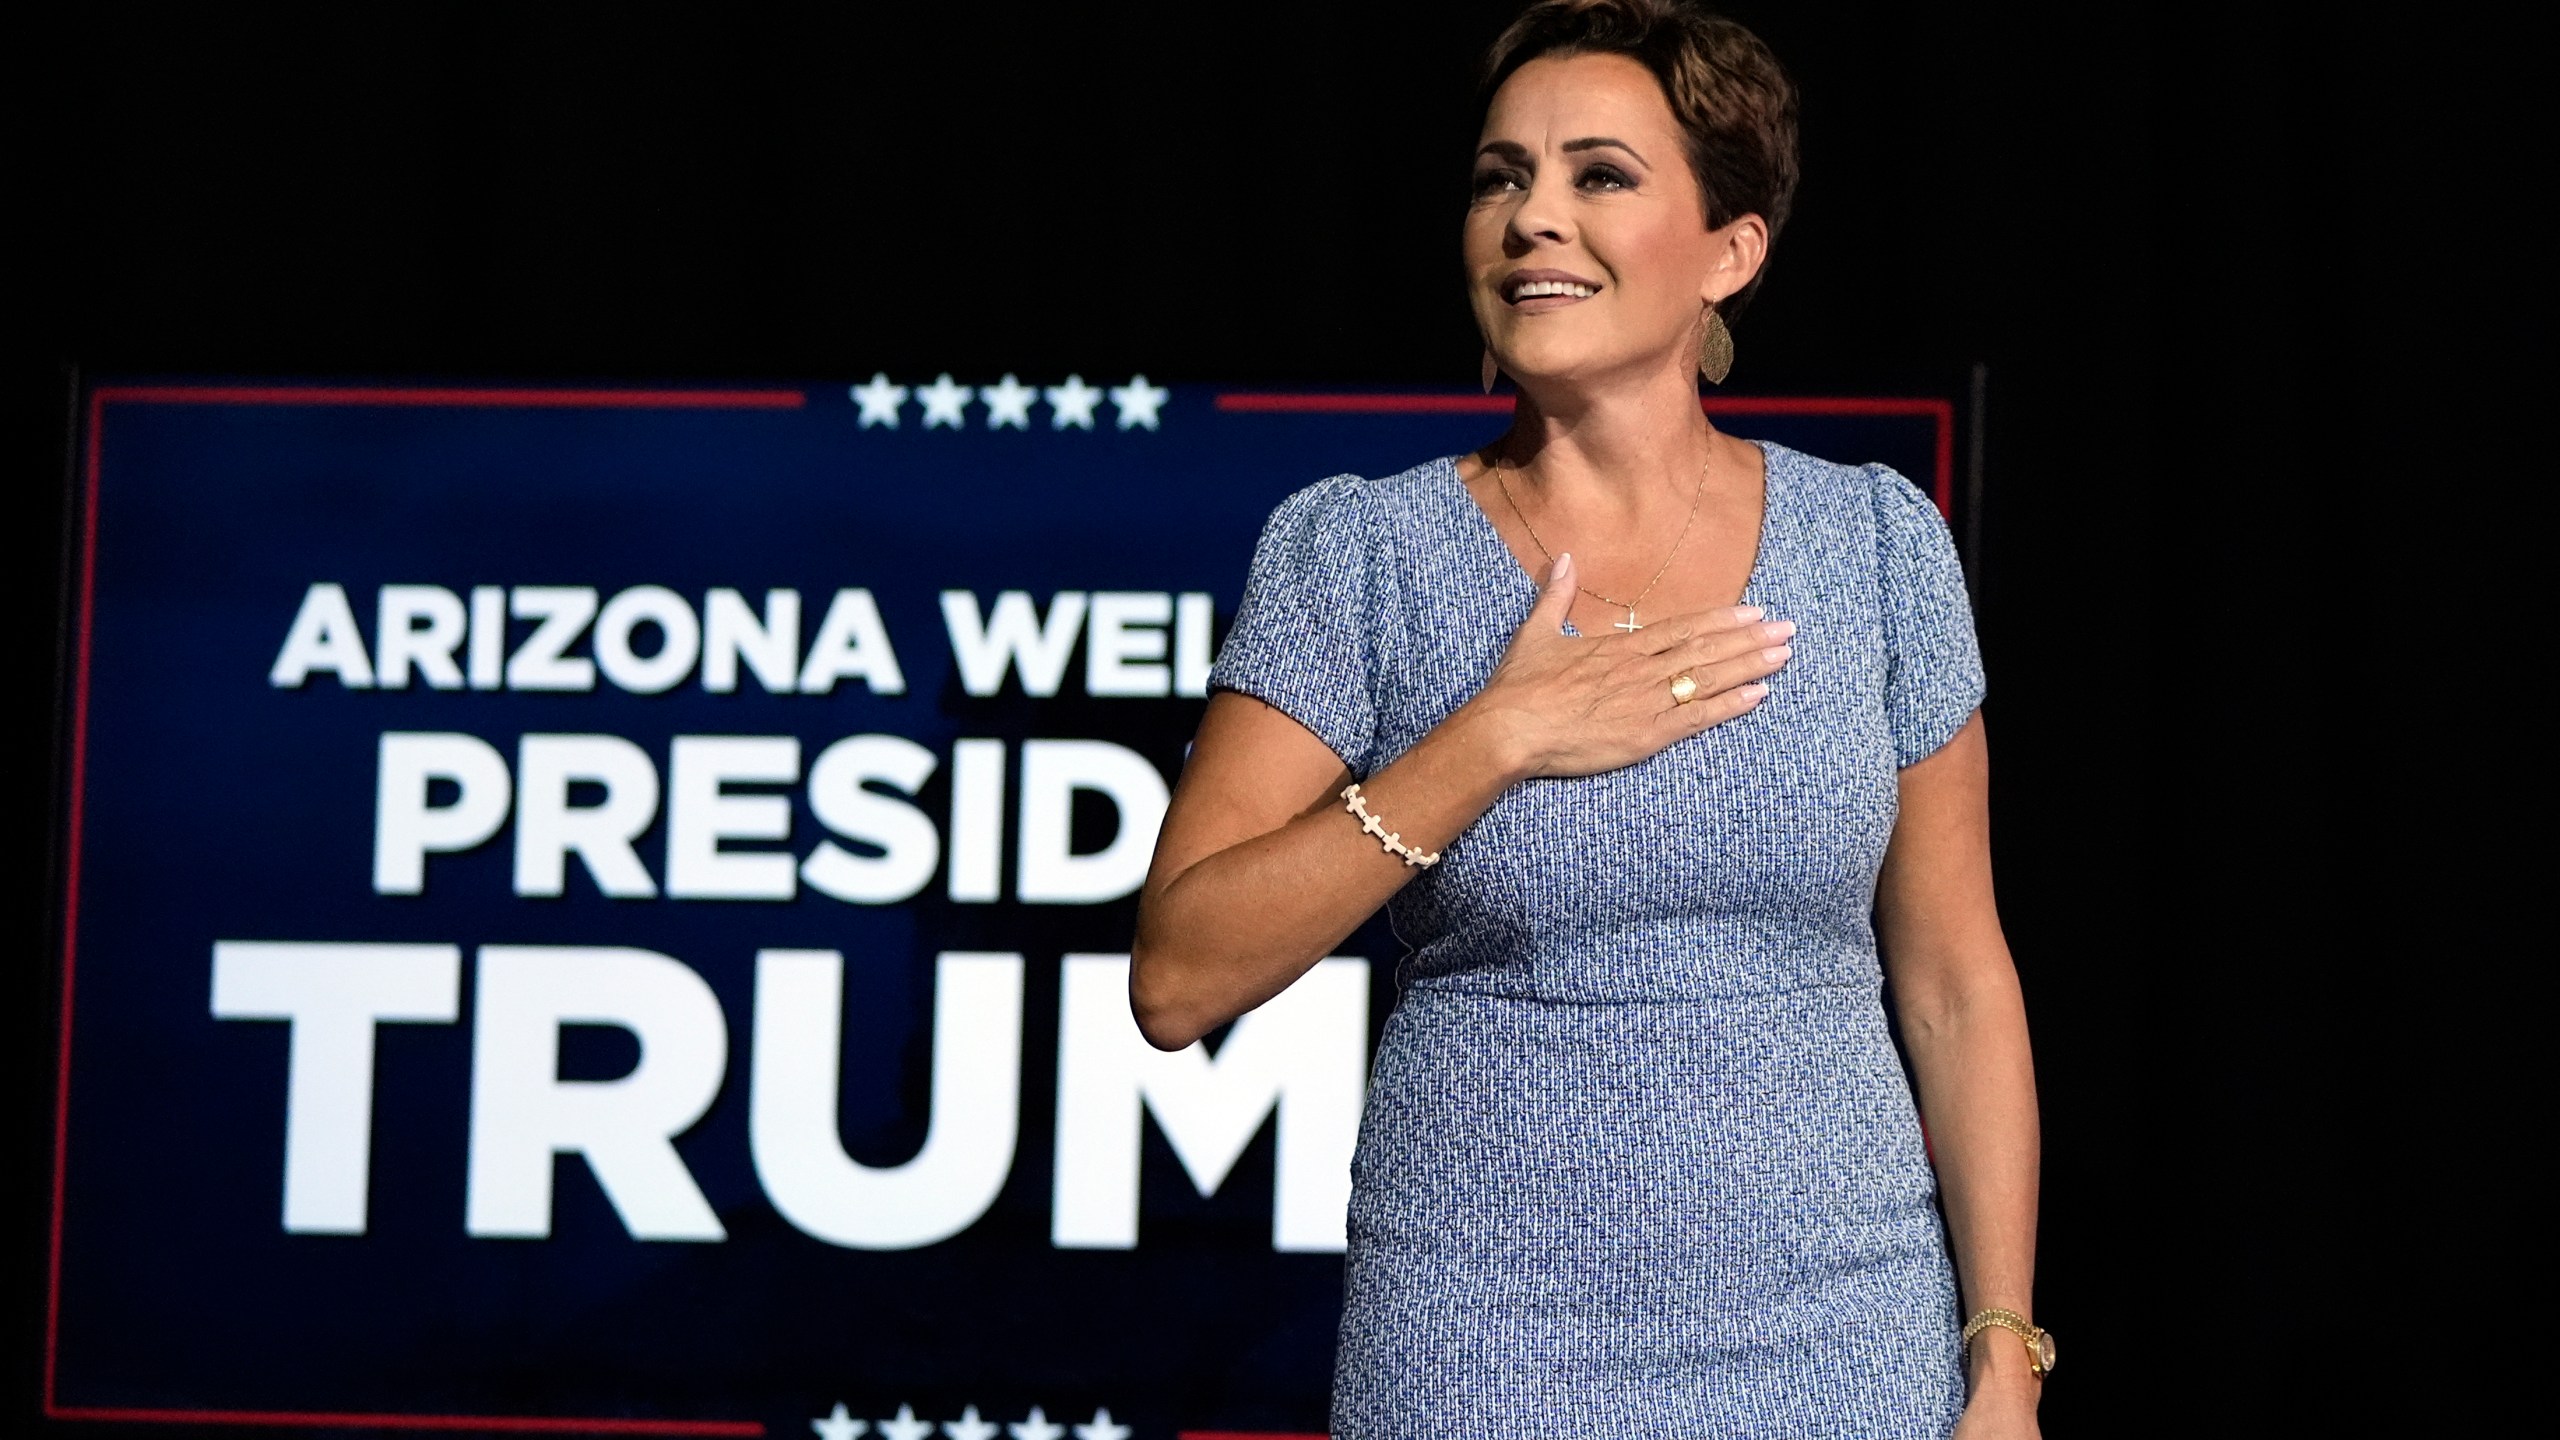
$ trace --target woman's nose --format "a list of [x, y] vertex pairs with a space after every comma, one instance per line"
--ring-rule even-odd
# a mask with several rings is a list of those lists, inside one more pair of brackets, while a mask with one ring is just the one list
[[1541, 243], [1551, 244], [1568, 242], [1573, 236], [1569, 188], [1562, 178], [1551, 172], [1536, 177], [1513, 213], [1508, 229], [1508, 237], [1517, 248], [1526, 249]]

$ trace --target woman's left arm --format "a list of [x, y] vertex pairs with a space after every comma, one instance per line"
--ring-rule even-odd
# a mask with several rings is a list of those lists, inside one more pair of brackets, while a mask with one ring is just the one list
[[[1921, 1114], [1929, 1134], [1967, 1314], [1998, 1306], [2030, 1317], [2038, 1194], [2039, 1120], [2022, 992], [1996, 911], [1988, 841], [1988, 760], [1981, 716], [1977, 711], [1940, 750], [1899, 772], [1900, 814], [1878, 882], [1878, 933], [1900, 1027], [1917, 1079]], [[2032, 1435], [2038, 1387], [2021, 1342], [1995, 1326], [1976, 1338], [1967, 1359], [1972, 1395], [1959, 1440]]]

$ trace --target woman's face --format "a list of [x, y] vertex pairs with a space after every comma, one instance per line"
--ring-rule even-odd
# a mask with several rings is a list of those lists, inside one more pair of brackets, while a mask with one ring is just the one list
[[1762, 253], [1766, 228], [1752, 215], [1711, 232], [1680, 129], [1654, 76], [1636, 60], [1613, 54], [1582, 54], [1533, 59], [1506, 80], [1491, 100], [1477, 156], [1462, 248], [1480, 331], [1506, 372], [1521, 380], [1601, 381], [1674, 364], [1692, 367], [1705, 306], [1746, 284]]

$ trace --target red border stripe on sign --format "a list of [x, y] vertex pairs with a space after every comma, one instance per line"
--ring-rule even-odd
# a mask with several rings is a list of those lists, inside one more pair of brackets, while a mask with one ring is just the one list
[[505, 408], [724, 409], [805, 409], [806, 393], [795, 388], [722, 389], [481, 388], [422, 388], [416, 387], [139, 385], [104, 387], [93, 393], [93, 402], [116, 401], [184, 405], [341, 406]]
[[97, 1421], [412, 1430], [452, 1430], [515, 1433], [741, 1437], [763, 1437], [767, 1427], [755, 1421], [663, 1420], [604, 1417], [542, 1417], [349, 1412], [259, 1411], [53, 1407], [48, 1418]]

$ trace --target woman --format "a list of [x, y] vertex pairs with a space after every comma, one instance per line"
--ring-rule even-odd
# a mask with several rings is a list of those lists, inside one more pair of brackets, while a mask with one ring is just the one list
[[[1291, 496], [1266, 529], [1143, 895], [1131, 974], [1133, 1009], [1152, 1043], [1179, 1048], [1280, 992], [1384, 903], [1407, 945], [1358, 1143], [1334, 1402], [1337, 1436], [1629, 1434], [2030, 1437], [2049, 1341], [2029, 1323], [2038, 1133], [2023, 1006], [1992, 901], [1978, 651], [1945, 524], [1903, 477], [1722, 436], [1701, 415], [1695, 377], [1730, 360], [1725, 318], [1750, 295], [1785, 217], [1796, 175], [1794, 92], [1749, 32], [1666, 0], [1553, 0], [1531, 7], [1497, 43], [1462, 252], [1488, 360], [1518, 384], [1514, 425], [1487, 450], [1380, 480], [1338, 477]], [[1918, 1093], [1917, 1111], [1881, 1007], [1888, 977]]]

